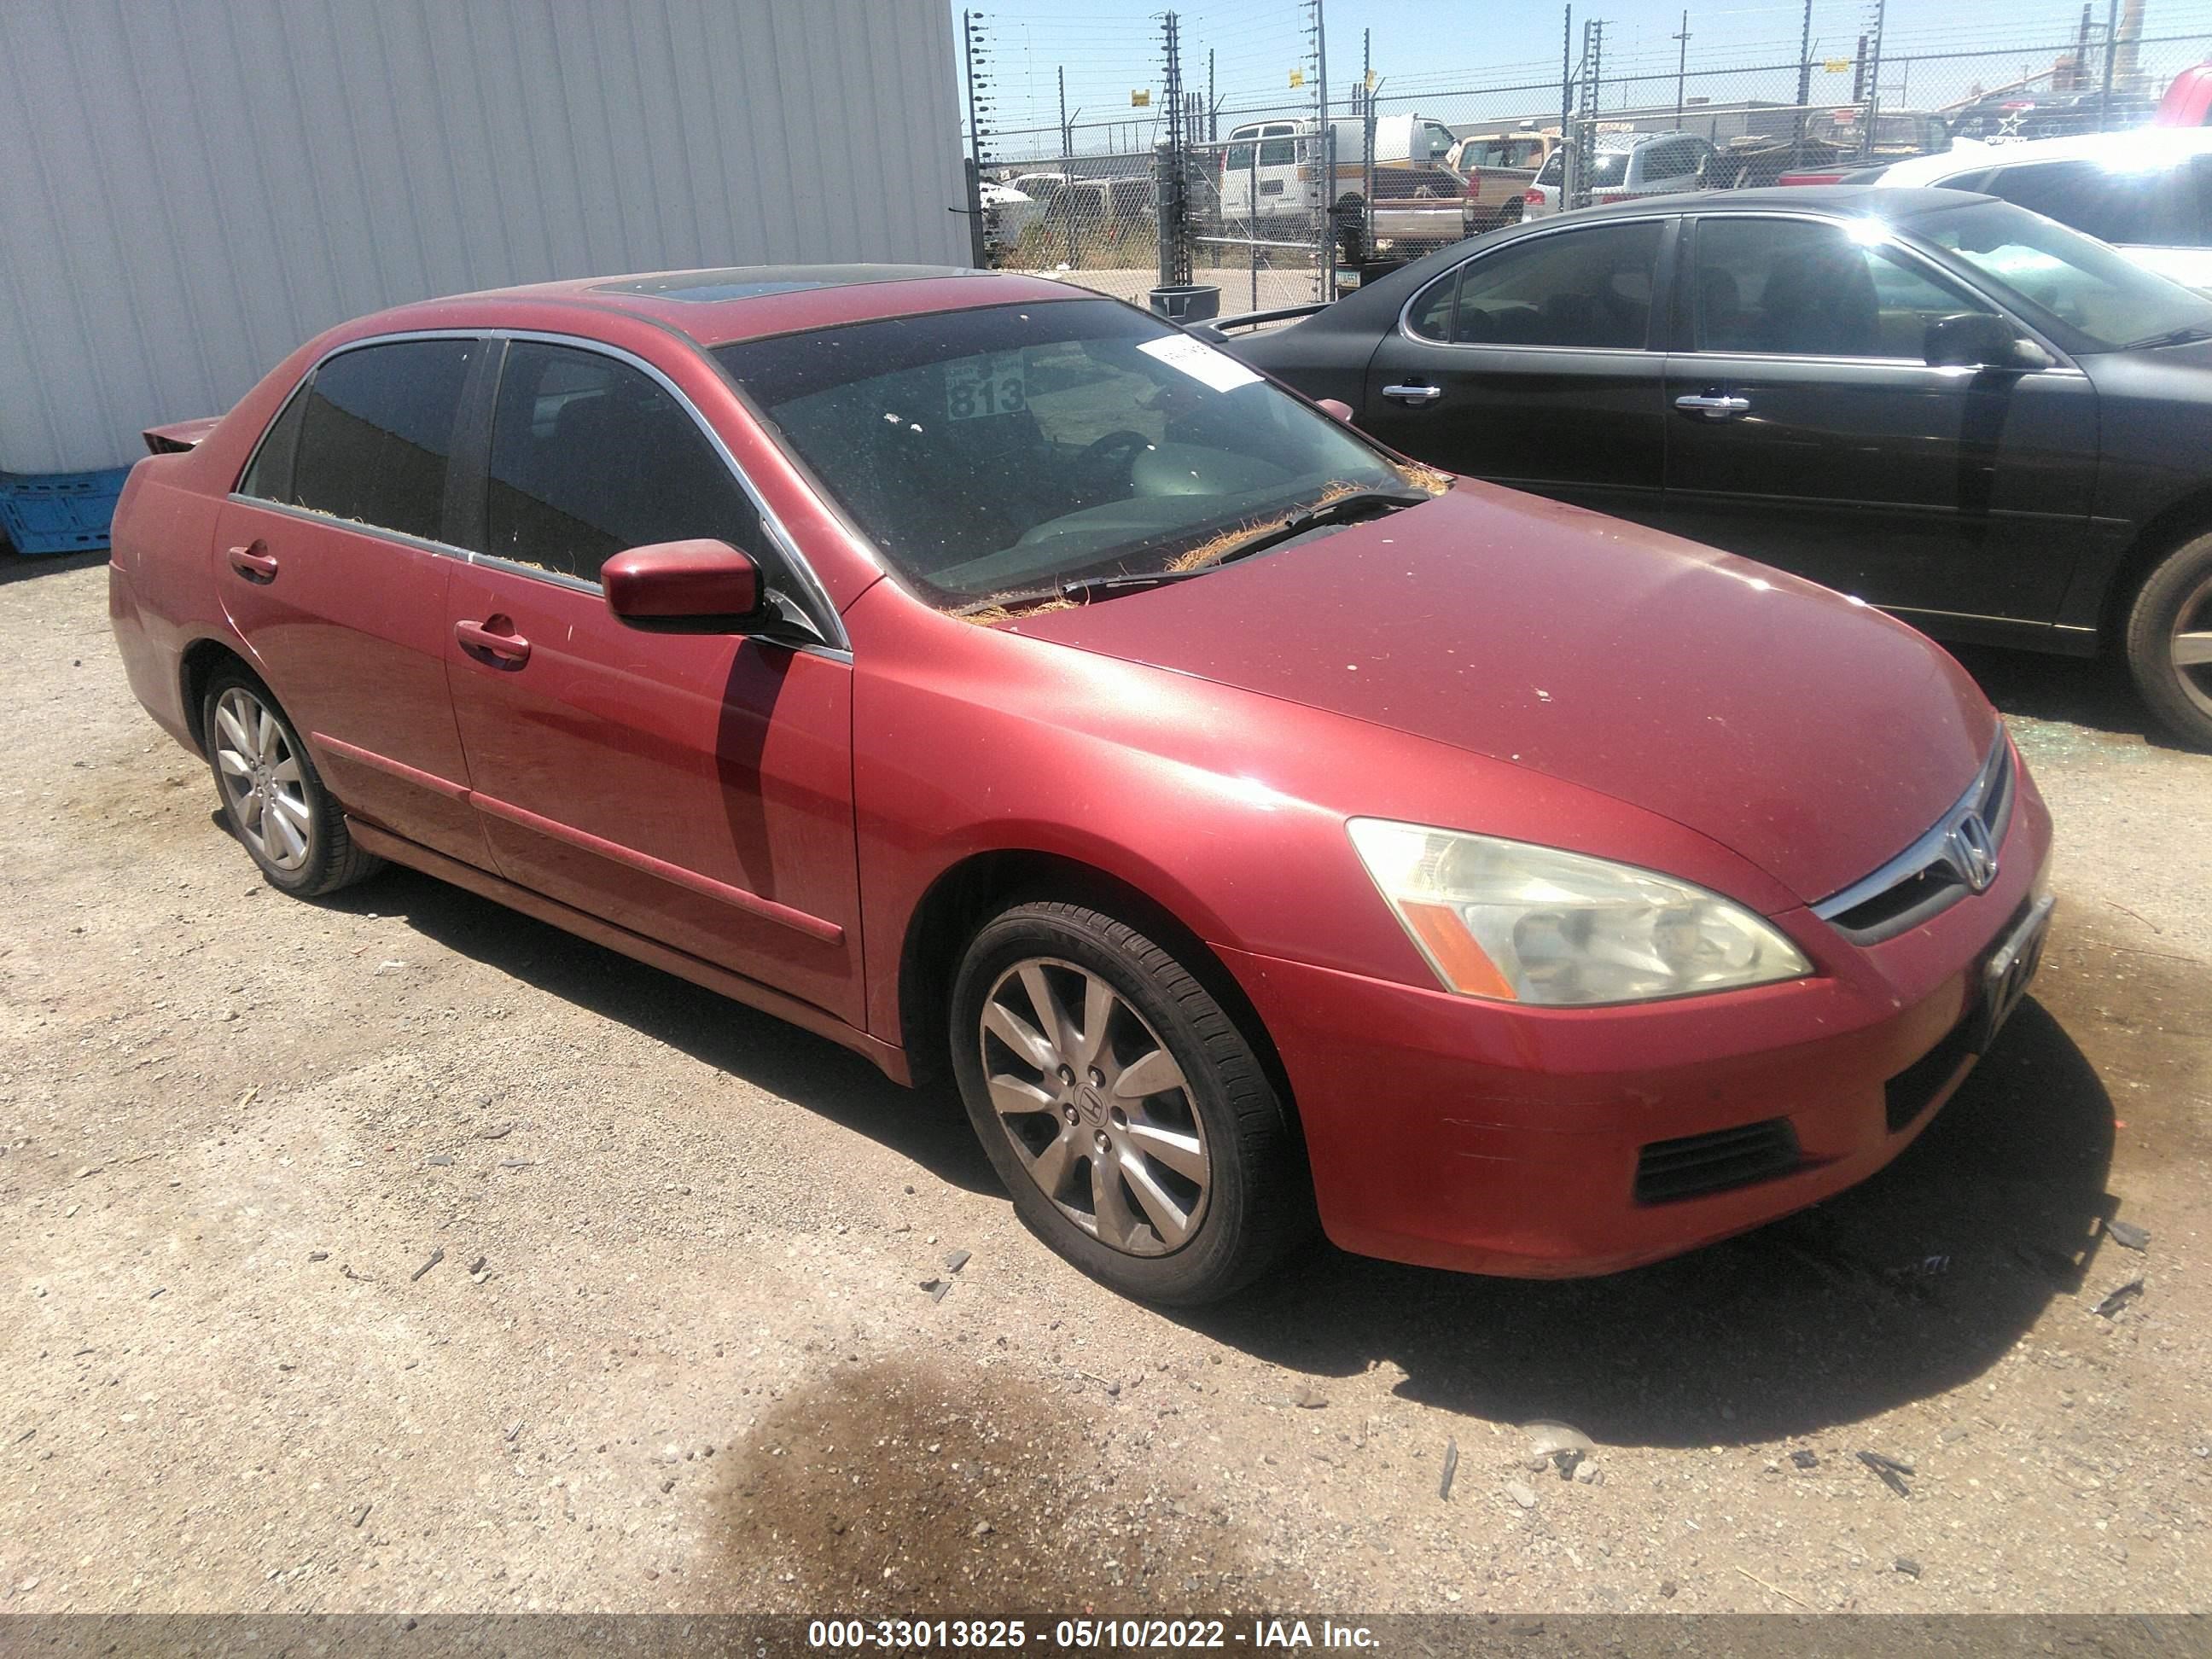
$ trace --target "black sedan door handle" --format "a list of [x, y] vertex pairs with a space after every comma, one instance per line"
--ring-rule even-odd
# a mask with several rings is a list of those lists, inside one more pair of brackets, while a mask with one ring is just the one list
[[1749, 411], [1751, 405], [1748, 399], [1735, 395], [1711, 392], [1680, 396], [1674, 400], [1678, 410], [1711, 420], [1720, 421], [1734, 419]]
[[1386, 385], [1382, 389], [1382, 395], [1389, 398], [1413, 404], [1425, 404], [1431, 403], [1443, 397], [1442, 388], [1434, 386], [1419, 384]]

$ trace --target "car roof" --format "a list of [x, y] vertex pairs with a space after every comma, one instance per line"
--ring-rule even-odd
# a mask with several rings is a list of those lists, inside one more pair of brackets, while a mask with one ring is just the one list
[[1962, 141], [1948, 151], [1899, 161], [1890, 165], [1882, 178], [1885, 184], [1907, 185], [1996, 167], [2051, 161], [2091, 160], [2124, 170], [2131, 163], [2155, 167], [2212, 151], [2212, 129], [2148, 128], [2119, 133], [2076, 135], [1997, 143]]
[[518, 302], [636, 317], [710, 348], [747, 339], [854, 322], [996, 305], [1103, 297], [1048, 278], [946, 266], [851, 264], [733, 267], [588, 277], [486, 290], [402, 307], [367, 319], [380, 331], [424, 325], [424, 312], [436, 312], [445, 325], [498, 327], [501, 307]]

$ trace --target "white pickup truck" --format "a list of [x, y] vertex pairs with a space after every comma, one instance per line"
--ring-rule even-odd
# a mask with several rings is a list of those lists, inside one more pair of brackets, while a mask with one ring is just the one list
[[[1261, 237], [1296, 241], [1311, 237], [1325, 211], [1335, 220], [1340, 241], [1358, 241], [1369, 221], [1366, 122], [1357, 118], [1334, 119], [1334, 176], [1325, 191], [1317, 181], [1326, 168], [1317, 122], [1288, 118], [1250, 122], [1233, 129], [1221, 154], [1218, 184], [1224, 224], [1251, 222]], [[1465, 181], [1445, 163], [1455, 136], [1441, 123], [1409, 112], [1376, 117], [1371, 238], [1375, 242], [1446, 244], [1470, 235]], [[1365, 249], [1346, 245], [1346, 252], [1357, 258]]]

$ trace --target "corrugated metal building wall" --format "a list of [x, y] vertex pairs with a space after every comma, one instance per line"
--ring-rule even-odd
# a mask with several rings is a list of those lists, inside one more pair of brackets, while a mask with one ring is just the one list
[[871, 259], [967, 264], [964, 202], [949, 10], [942, 0], [0, 0], [0, 472], [71, 471], [126, 463], [144, 425], [223, 410], [286, 352], [326, 325], [386, 305], [434, 295], [561, 276], [743, 264]]

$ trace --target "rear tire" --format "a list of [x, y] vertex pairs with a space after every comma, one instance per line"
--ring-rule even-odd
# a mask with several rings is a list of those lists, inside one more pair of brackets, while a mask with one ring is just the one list
[[2123, 643], [2128, 667], [2146, 704], [2169, 732], [2196, 748], [2212, 750], [2212, 533], [2185, 542], [2154, 567], [2138, 590], [2128, 613]]
[[365, 879], [382, 868], [384, 860], [354, 844], [341, 810], [317, 774], [300, 733], [264, 684], [243, 669], [225, 669], [215, 674], [203, 695], [202, 726], [207, 753], [228, 825], [271, 885], [298, 897], [317, 897]]
[[1157, 1304], [1188, 1307], [1221, 1299], [1261, 1275], [1313, 1229], [1312, 1184], [1286, 1110], [1250, 1044], [1222, 1006], [1169, 951], [1114, 918], [1075, 904], [1038, 901], [1012, 907], [984, 926], [968, 946], [951, 999], [953, 1067], [971, 1121], [1025, 1225], [1069, 1262], [1122, 1294]]

